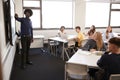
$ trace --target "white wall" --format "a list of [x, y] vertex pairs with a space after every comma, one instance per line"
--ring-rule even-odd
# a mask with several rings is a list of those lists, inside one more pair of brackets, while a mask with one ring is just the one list
[[[4, 20], [3, 16], [4, 18], [3, 10], [3, 6], [2, 1], [4, 0], [0, 0], [0, 17], [1, 15], [0, 22], [0, 44], [1, 42], [0, 46], [1, 50], [0, 51], [0, 57], [2, 58], [0, 58], [2, 62], [1, 64], [2, 64], [3, 79], [4, 80], [9, 80], [9, 79], [11, 72], [13, 62], [15, 53], [16, 45], [12, 46], [10, 44], [6, 44], [6, 43], [5, 39], [6, 41], [5, 36], [5, 31], [4, 27], [5, 28], [4, 24]], [[14, 42], [16, 39], [16, 37], [14, 37]]]
[[80, 26], [84, 32], [85, 26], [85, 14], [86, 8], [86, 4], [84, 0], [75, 0], [75, 26]]
[[16, 46], [12, 46], [9, 48], [9, 52], [8, 52], [6, 57], [3, 63], [2, 62], [3, 70], [3, 80], [9, 80], [12, 68], [13, 64], [14, 56], [15, 56], [15, 52], [16, 48], [15, 50]]
[[[0, 1], [0, 17], [1, 15], [0, 22], [0, 38], [1, 40], [0, 41], [2, 41], [1, 44], [1, 53], [4, 53], [2, 52], [6, 51], [6, 45], [5, 40], [5, 36], [4, 23], [3, 14], [3, 10], [2, 1]], [[3, 54], [1, 54], [2, 60], [3, 62], [3, 56], [4, 58], [6, 54], [5, 53]]]
[[[35, 35], [44, 35], [45, 36], [45, 40], [51, 37], [53, 37], [57, 35], [59, 30], [37, 30], [32, 33]], [[74, 30], [70, 29], [72, 30], [65, 30], [68, 35], [72, 34], [76, 34], [75, 30], [73, 29]]]
[[[22, 0], [14, 0], [15, 2], [15, 13], [17, 13], [19, 17], [23, 17], [23, 9], [22, 4]], [[17, 20], [16, 23], [16, 31], [20, 30], [20, 24]]]
[[[2, 72], [1, 65], [2, 67], [1, 60], [2, 60], [1, 55], [2, 51], [1, 47], [3, 46], [1, 46], [2, 42], [1, 44], [2, 36], [1, 38], [2, 34], [0, 33], [0, 69], [1, 73], [0, 71], [0, 76], [2, 76]], [[1, 0], [0, 2], [0, 16], [2, 13], [2, 9], [1, 11], [2, 8], [2, 4], [1, 6], [2, 2]], [[0, 17], [0, 31], [1, 33], [2, 27], [2, 21]]]

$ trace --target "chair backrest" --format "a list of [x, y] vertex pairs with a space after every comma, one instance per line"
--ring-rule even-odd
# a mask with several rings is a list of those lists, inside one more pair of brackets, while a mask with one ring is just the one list
[[81, 41], [81, 47], [85, 47], [83, 46], [87, 43], [88, 39], [85, 39]]
[[50, 40], [49, 45], [58, 45], [60, 43], [56, 41], [51, 41]]
[[78, 64], [66, 62], [66, 70], [69, 74], [70, 71], [70, 73], [79, 74], [77, 73], [82, 74], [83, 73], [87, 73], [87, 69], [88, 69], [87, 65]]
[[110, 78], [109, 80], [120, 80], [120, 74], [112, 74], [111, 73]]

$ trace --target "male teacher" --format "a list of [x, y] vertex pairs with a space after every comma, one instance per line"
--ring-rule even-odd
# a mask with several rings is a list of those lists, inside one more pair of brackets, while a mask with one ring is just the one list
[[33, 42], [33, 34], [32, 23], [30, 18], [33, 14], [33, 13], [31, 9], [25, 9], [24, 11], [25, 17], [19, 18], [17, 13], [16, 15], [15, 13], [15, 19], [21, 23], [21, 32], [20, 30], [21, 42], [22, 49], [21, 58], [21, 68], [24, 69], [26, 68], [26, 64], [31, 65], [32, 65], [32, 63], [29, 58], [29, 51], [31, 42]]

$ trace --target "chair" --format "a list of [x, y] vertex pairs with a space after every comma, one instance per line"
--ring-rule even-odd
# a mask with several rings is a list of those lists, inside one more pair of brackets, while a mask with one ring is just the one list
[[81, 41], [81, 47], [85, 47], [83, 46], [87, 43], [88, 39], [85, 39]]
[[57, 52], [56, 49], [57, 51], [57, 46], [60, 44], [56, 41], [49, 41], [50, 51], [54, 56], [57, 56]]
[[[83, 39], [85, 40], [82, 40], [80, 44], [82, 45], [76, 47], [76, 50], [81, 49], [83, 49], [84, 45], [87, 43], [88, 39]], [[77, 43], [76, 42], [76, 44], [77, 44]]]
[[110, 78], [109, 80], [120, 80], [120, 74], [112, 74], [111, 73]]
[[[70, 57], [70, 55], [72, 52], [75, 53], [75, 43], [72, 41], [68, 41], [67, 46], [68, 47], [64, 47], [65, 54], [66, 54], [68, 60]], [[70, 51], [71, 50], [73, 51]]]
[[88, 68], [87, 65], [84, 65], [72, 63], [66, 62], [65, 67], [65, 80], [69, 80], [69, 78], [74, 79], [84, 80], [88, 80], [89, 77], [87, 71]]

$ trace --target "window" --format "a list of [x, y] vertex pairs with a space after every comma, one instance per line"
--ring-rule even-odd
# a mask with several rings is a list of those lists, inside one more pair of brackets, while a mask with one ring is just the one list
[[112, 4], [112, 9], [120, 9], [120, 4]]
[[110, 19], [111, 24], [110, 25], [115, 27], [116, 26], [120, 26], [120, 21], [119, 23], [120, 19], [119, 21], [120, 17], [120, 4], [110, 4], [112, 5], [111, 10], [111, 21]]
[[32, 9], [33, 13], [32, 17], [31, 15], [32, 24], [34, 28], [40, 28], [41, 21], [40, 20], [41, 16], [40, 15], [40, 10], [36, 10]]
[[41, 27], [41, 0], [24, 0], [23, 3], [23, 9], [29, 8], [32, 9], [33, 13], [34, 14], [30, 17], [32, 21], [33, 28], [36, 29], [40, 29]]
[[72, 28], [73, 24], [73, 0], [24, 0], [23, 2], [24, 6], [23, 4], [23, 9], [29, 8], [33, 10], [33, 16], [31, 16], [31, 19], [33, 24], [33, 28], [38, 28], [36, 29], [41, 28], [47, 29], [52, 28], [60, 28], [60, 26], [65, 26], [67, 28]]
[[85, 26], [88, 27], [92, 26], [90, 25], [95, 25], [97, 27], [104, 27], [108, 26], [109, 20], [109, 16], [110, 4], [108, 3], [103, 3], [91, 2], [87, 2], [86, 5], [86, 22]]
[[3, 5], [4, 17], [5, 30], [6, 44], [10, 42], [11, 38], [11, 28], [10, 24], [11, 26], [10, 19], [10, 2], [7, 0], [5, 1], [3, 1]]
[[120, 19], [119, 21], [120, 17], [120, 11], [112, 11], [111, 14], [111, 26], [120, 26]]
[[40, 7], [40, 1], [24, 1], [24, 6], [27, 7]]
[[60, 28], [61, 26], [65, 26], [67, 28], [72, 28], [73, 24], [72, 18], [73, 14], [73, 8], [72, 4], [73, 4], [72, 0], [43, 0], [42, 5], [42, 13], [43, 17], [42, 15], [43, 19], [43, 28]]

